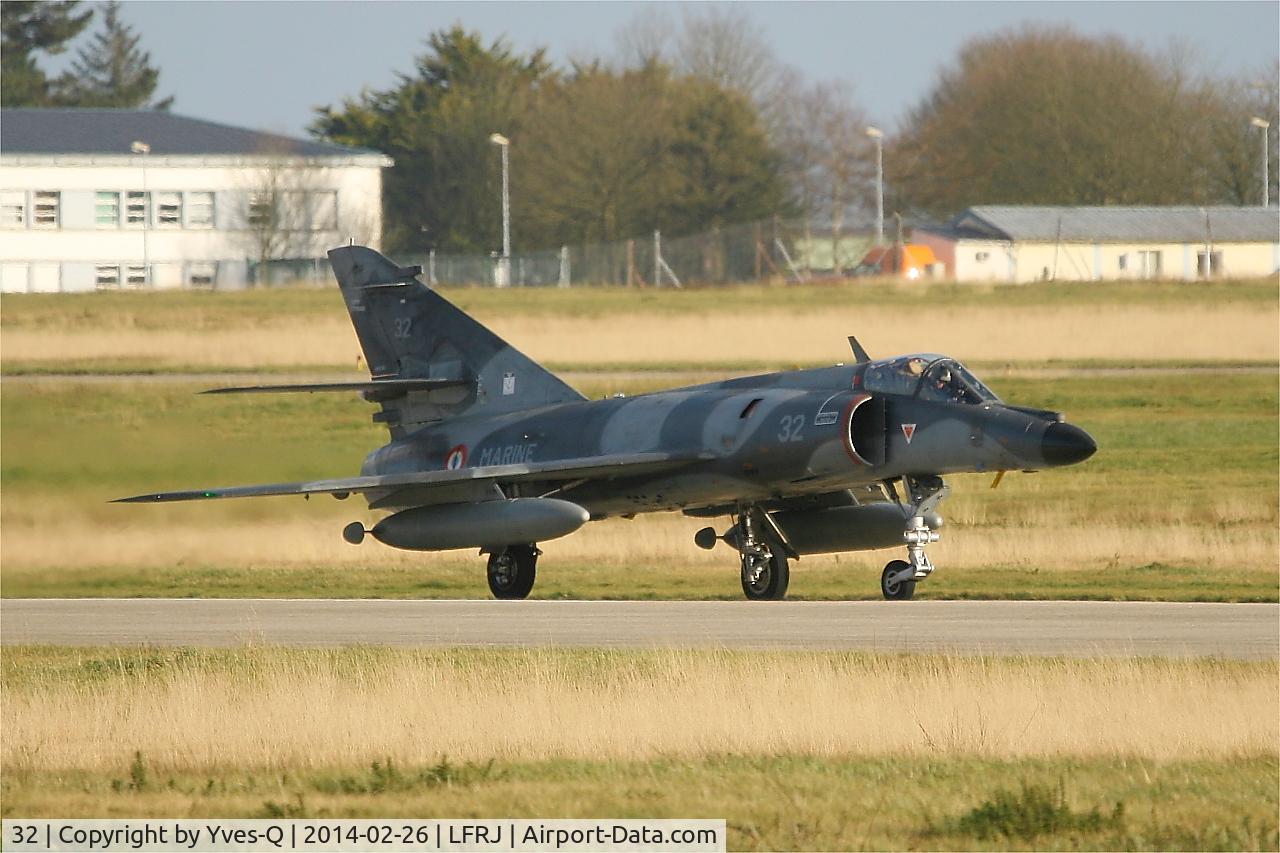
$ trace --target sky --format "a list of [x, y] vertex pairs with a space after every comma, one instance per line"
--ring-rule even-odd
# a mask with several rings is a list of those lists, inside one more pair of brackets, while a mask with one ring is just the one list
[[[552, 61], [615, 55], [617, 33], [649, 6], [660, 6], [677, 21], [683, 4], [620, 2], [182, 2], [173, 0], [131, 0], [123, 5], [122, 18], [136, 30], [161, 73], [158, 96], [175, 95], [175, 113], [262, 130], [303, 135], [317, 106], [336, 104], [364, 89], [394, 86], [397, 73], [409, 72], [429, 33], [458, 23], [490, 40], [503, 36], [519, 51], [545, 46]], [[1025, 23], [1068, 24], [1084, 34], [1117, 34], [1154, 51], [1179, 43], [1192, 46], [1203, 69], [1229, 75], [1252, 73], [1275, 64], [1280, 33], [1280, 2], [1154, 2], [756, 2], [739, 4], [760, 28], [782, 62], [796, 67], [810, 80], [842, 80], [852, 84], [859, 102], [872, 120], [891, 130], [929, 90], [939, 70], [953, 61], [962, 44], [972, 37]], [[66, 54], [47, 66], [56, 71], [68, 60]]]

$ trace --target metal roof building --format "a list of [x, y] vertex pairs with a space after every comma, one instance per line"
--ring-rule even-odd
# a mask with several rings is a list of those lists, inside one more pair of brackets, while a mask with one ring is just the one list
[[221, 155], [227, 156], [286, 155], [305, 157], [349, 157], [367, 155], [383, 160], [383, 154], [316, 141], [298, 139], [162, 112], [146, 110], [65, 108], [4, 108], [0, 113], [0, 151], [7, 155], [30, 154], [56, 155], [63, 154], [130, 154], [133, 141], [145, 140], [153, 156], [177, 155], [188, 156]]
[[285, 260], [319, 269], [326, 250], [353, 239], [377, 246], [381, 233], [382, 170], [393, 162], [377, 152], [267, 133], [168, 113], [143, 110], [6, 108], [0, 111], [0, 230], [0, 290], [7, 292], [50, 292], [124, 288], [237, 287], [262, 278], [261, 271]]
[[1267, 276], [1280, 269], [1280, 209], [1229, 207], [1106, 207], [978, 206], [965, 210], [945, 226], [917, 228], [912, 238], [933, 248], [951, 278], [962, 281], [1097, 280], [1135, 278], [1183, 279]]

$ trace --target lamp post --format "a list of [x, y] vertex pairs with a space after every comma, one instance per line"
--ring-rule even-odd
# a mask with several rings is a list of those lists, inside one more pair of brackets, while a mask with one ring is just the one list
[[1267, 208], [1269, 204], [1269, 122], [1259, 117], [1252, 117], [1250, 121], [1251, 126], [1261, 129], [1262, 145], [1263, 152], [1262, 157], [1262, 207]]
[[[148, 235], [152, 206], [147, 184], [146, 161], [151, 149], [149, 144], [136, 140], [131, 143], [130, 149], [132, 153], [142, 155], [142, 187], [144, 206], [144, 212], [142, 238], [143, 248], [143, 286], [150, 284]], [[124, 212], [127, 220], [127, 192], [125, 202], [126, 208]], [[127, 269], [125, 269], [125, 278], [127, 283]]]
[[884, 239], [883, 173], [882, 143], [883, 132], [875, 127], [869, 127], [865, 130], [867, 136], [874, 140], [876, 152], [876, 246], [883, 245]]
[[508, 138], [498, 133], [494, 133], [489, 137], [490, 142], [500, 147], [502, 162], [502, 237], [503, 241], [502, 256], [500, 266], [501, 274], [496, 286], [503, 287], [509, 286], [510, 281], [510, 258], [511, 254], [510, 231], [509, 178], [509, 159], [508, 155], [510, 142]]

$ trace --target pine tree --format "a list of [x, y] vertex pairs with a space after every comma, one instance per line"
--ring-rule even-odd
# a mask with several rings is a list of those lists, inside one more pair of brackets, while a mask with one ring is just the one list
[[35, 2], [31, 0], [5, 0], [0, 6], [0, 19], [2, 72], [0, 76], [0, 103], [7, 107], [48, 106], [54, 99], [53, 87], [37, 63], [35, 53], [54, 55], [64, 52], [67, 42], [76, 37], [87, 25], [93, 13], [91, 9], [77, 13], [78, 0], [66, 2]]
[[165, 111], [172, 105], [173, 97], [157, 101], [150, 100], [158, 84], [159, 70], [151, 66], [149, 54], [139, 48], [140, 36], [119, 19], [120, 3], [113, 0], [103, 5], [103, 27], [94, 35], [92, 43], [82, 48], [69, 73], [63, 77], [63, 100], [70, 105], [86, 107], [141, 108]]

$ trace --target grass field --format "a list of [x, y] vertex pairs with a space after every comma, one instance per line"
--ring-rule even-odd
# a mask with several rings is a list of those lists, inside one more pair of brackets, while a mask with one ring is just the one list
[[[200, 397], [191, 383], [123, 380], [83, 381], [8, 380], [1, 400], [0, 467], [6, 498], [0, 510], [4, 539], [0, 592], [6, 596], [114, 595], [327, 596], [427, 597], [487, 595], [480, 561], [471, 553], [427, 555], [397, 551], [371, 542], [353, 549], [337, 533], [350, 519], [372, 519], [360, 502], [282, 498], [166, 506], [109, 505], [109, 498], [159, 489], [315, 478], [356, 473], [364, 452], [383, 441], [385, 433], [367, 420], [372, 407], [344, 396]], [[1083, 466], [1031, 475], [1011, 474], [993, 491], [988, 476], [953, 477], [953, 495], [941, 506], [948, 523], [932, 553], [940, 571], [917, 592], [923, 597], [1105, 598], [1275, 601], [1277, 597], [1277, 387], [1269, 374], [1211, 374], [1186, 380], [1165, 375], [991, 380], [1006, 400], [1064, 410], [1098, 439], [1102, 451]], [[732, 554], [693, 548], [692, 533], [705, 522], [669, 514], [593, 524], [571, 537], [547, 543], [535, 597], [735, 598], [740, 596]], [[875, 597], [879, 570], [892, 551], [805, 558], [794, 567], [791, 594], [799, 598]], [[632, 389], [629, 382], [610, 380], [585, 391]]]
[[[1009, 659], [819, 653], [403, 650], [74, 650], [18, 647], [4, 652], [3, 757], [5, 815], [362, 816], [366, 815], [667, 816], [728, 818], [731, 849], [1031, 848], [1268, 849], [1277, 845], [1277, 664], [1212, 661]], [[1025, 837], [980, 806], [1005, 790], [1014, 809], [1035, 805], [1035, 790], [1060, 795], [1077, 819], [1098, 808], [1100, 820]]]
[[[455, 289], [446, 294], [537, 360], [557, 368], [735, 366], [774, 368], [828, 363], [848, 358], [844, 337], [856, 333], [871, 353], [935, 350], [977, 363], [1059, 361], [1277, 364], [1280, 354], [1275, 281], [1212, 284], [1087, 284], [997, 287], [850, 285], [652, 291], [620, 289], [531, 290]], [[358, 370], [358, 347], [336, 288], [211, 294], [185, 292], [6, 296], [0, 318], [0, 358], [5, 374], [40, 372], [286, 369]]]

